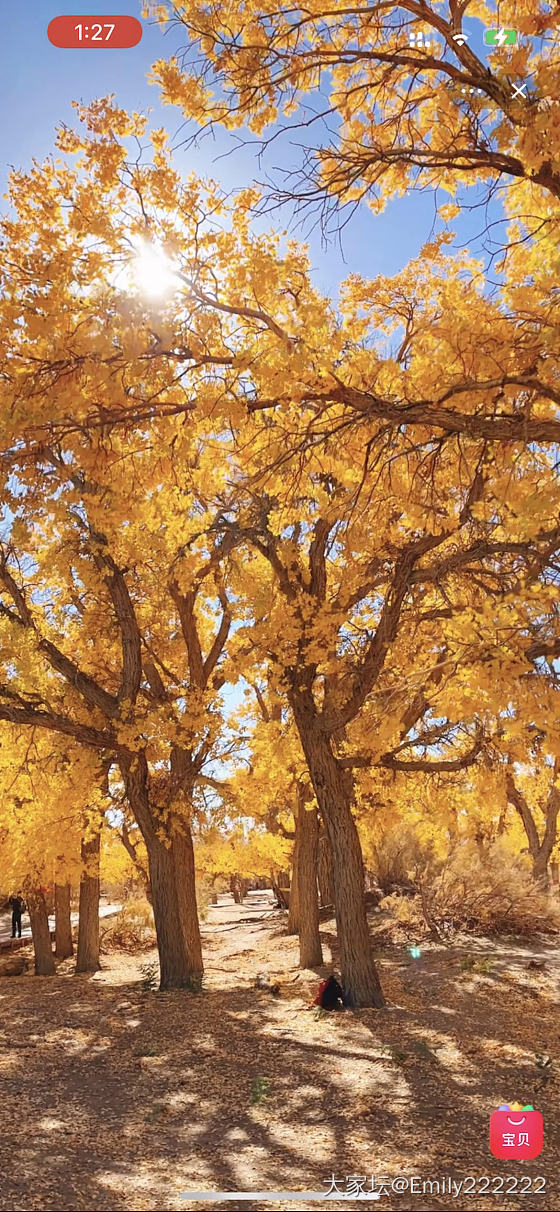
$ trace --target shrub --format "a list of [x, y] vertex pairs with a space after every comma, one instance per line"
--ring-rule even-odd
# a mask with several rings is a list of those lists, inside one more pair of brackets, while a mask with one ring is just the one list
[[148, 962], [140, 966], [140, 971], [142, 975], [142, 987], [145, 992], [149, 992], [156, 989], [159, 981], [159, 963], [155, 962]]
[[417, 868], [415, 880], [420, 893], [412, 900], [397, 895], [383, 900], [383, 908], [389, 908], [402, 925], [415, 932], [427, 927], [437, 935], [445, 936], [451, 928], [481, 934], [506, 933], [529, 934], [543, 932], [554, 932], [560, 929], [560, 908], [557, 901], [547, 894], [533, 879], [524, 857], [513, 855], [502, 841], [497, 841], [482, 853], [474, 843], [464, 842], [454, 848], [445, 862], [429, 861]]
[[150, 949], [156, 944], [156, 938], [153, 914], [151, 907], [146, 899], [141, 898], [126, 902], [104, 931], [102, 941], [105, 950], [119, 950], [134, 953]]
[[6, 976], [19, 975], [29, 970], [29, 963], [28, 959], [23, 953], [9, 954], [5, 956], [0, 956], [0, 976]]
[[258, 1076], [253, 1083], [251, 1091], [251, 1102], [256, 1105], [257, 1105], [268, 1098], [270, 1089], [270, 1080], [266, 1077], [262, 1076]]
[[212, 894], [215, 890], [209, 879], [202, 877], [196, 879], [196, 895], [199, 920], [205, 922], [211, 901]]
[[425, 866], [431, 859], [431, 847], [429, 843], [423, 844], [412, 829], [400, 825], [386, 831], [383, 835], [371, 848], [371, 856], [375, 877], [380, 888], [388, 896], [400, 889], [413, 890], [412, 877], [419, 866]]

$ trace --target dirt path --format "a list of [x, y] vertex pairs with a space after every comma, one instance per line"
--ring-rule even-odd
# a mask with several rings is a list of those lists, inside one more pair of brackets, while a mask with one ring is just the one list
[[[297, 940], [285, 936], [285, 914], [270, 912], [270, 899], [254, 893], [242, 907], [225, 898], [210, 910], [203, 929], [206, 972], [203, 994], [159, 993], [142, 988], [142, 971], [155, 957], [110, 956], [94, 979], [72, 976], [69, 961], [55, 978], [18, 977], [0, 979], [0, 1094], [3, 1112], [0, 1142], [0, 1206], [10, 1210], [187, 1210], [209, 1206], [180, 1198], [184, 1190], [322, 1190], [333, 1173], [344, 1191], [351, 1175], [394, 1181], [400, 1175], [434, 1185], [363, 1202], [369, 1208], [550, 1209], [558, 1206], [559, 1109], [557, 1068], [560, 1063], [557, 962], [545, 945], [523, 951], [523, 944], [467, 944], [475, 966], [465, 970], [465, 949], [429, 949], [415, 962], [403, 947], [381, 946], [382, 922], [374, 918], [388, 1009], [318, 1016], [306, 1009], [320, 976], [297, 971]], [[488, 1153], [488, 1116], [501, 1102], [532, 1102], [545, 1116], [545, 1152], [534, 1163], [499, 1162]], [[545, 1194], [503, 1194], [498, 1179], [510, 1175], [525, 1186], [542, 1174], [548, 1180]], [[322, 1205], [301, 1198], [301, 1202], [213, 1203], [213, 1208], [311, 1209]], [[260, 970], [280, 981], [279, 999], [252, 987]], [[437, 1190], [436, 1183], [466, 1180], [468, 1190], [457, 1197]], [[532, 951], [547, 954], [547, 971], [527, 970]], [[331, 961], [332, 921], [323, 925], [326, 961]], [[470, 1186], [492, 1187], [496, 1193], [477, 1194]], [[341, 1199], [325, 1206], [347, 1207]]]
[[[11, 913], [0, 914], [0, 949], [17, 949], [20, 939], [12, 939], [11, 930]], [[99, 914], [100, 920], [118, 913], [121, 907], [119, 904], [110, 904], [100, 904]], [[31, 925], [22, 924], [22, 940], [31, 940]], [[55, 925], [55, 917], [53, 913], [48, 920], [51, 937], [54, 937]], [[78, 912], [71, 912], [71, 926], [77, 926], [79, 918]], [[27, 911], [23, 916], [23, 924], [28, 921]]]

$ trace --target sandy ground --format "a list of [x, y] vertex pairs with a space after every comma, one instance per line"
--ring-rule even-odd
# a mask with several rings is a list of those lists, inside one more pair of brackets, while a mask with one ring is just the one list
[[[0, 949], [10, 950], [12, 937], [11, 932], [11, 912], [1, 912], [0, 917]], [[100, 906], [99, 915], [101, 919], [113, 916], [119, 911], [121, 905], [110, 903], [102, 903]], [[24, 912], [22, 919], [22, 940], [31, 938], [31, 931], [28, 912]], [[71, 921], [73, 926], [77, 925], [80, 915], [76, 912], [71, 912]], [[54, 934], [55, 920], [54, 914], [49, 916], [49, 926], [52, 934]]]
[[[560, 1064], [559, 961], [551, 942], [463, 940], [451, 948], [431, 946], [413, 961], [405, 948], [390, 944], [382, 917], [372, 917], [388, 1008], [320, 1015], [308, 1009], [323, 970], [298, 972], [296, 939], [285, 936], [285, 914], [272, 911], [268, 895], [255, 893], [239, 908], [227, 897], [210, 910], [204, 928], [206, 975], [202, 994], [160, 993], [145, 987], [156, 954], [108, 956], [95, 978], [76, 977], [68, 960], [54, 978], [10, 977], [0, 978], [1, 1207], [10, 1210], [161, 1210], [347, 1207], [343, 1199], [321, 1204], [305, 1198], [305, 1191], [326, 1191], [334, 1174], [339, 1192], [371, 1186], [372, 1175], [385, 1190], [378, 1203], [369, 1197], [359, 1205], [371, 1209], [554, 1209], [559, 1205], [560, 1113], [558, 1070]], [[544, 1153], [533, 1162], [498, 1161], [488, 1151], [488, 1119], [500, 1102], [533, 1103], [544, 1115]], [[180, 1197], [186, 1191], [302, 1191], [301, 1201], [222, 1201], [206, 1204]], [[253, 987], [259, 971], [280, 982], [278, 999]], [[335, 943], [333, 922], [322, 925], [327, 972]], [[535, 957], [546, 969], [528, 970]], [[477, 967], [465, 971], [467, 952]]]

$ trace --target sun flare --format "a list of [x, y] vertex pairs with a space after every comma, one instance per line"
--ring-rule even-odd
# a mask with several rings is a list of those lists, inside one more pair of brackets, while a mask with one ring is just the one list
[[173, 293], [177, 290], [179, 283], [177, 272], [161, 246], [144, 241], [138, 248], [134, 261], [134, 278], [135, 284], [142, 294], [152, 298], [160, 298]]

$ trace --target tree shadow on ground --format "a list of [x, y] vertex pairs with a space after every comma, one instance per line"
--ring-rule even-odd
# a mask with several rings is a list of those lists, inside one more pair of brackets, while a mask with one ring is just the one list
[[[0, 1140], [2, 1206], [7, 1209], [80, 1210], [203, 1208], [179, 1197], [184, 1190], [321, 1190], [331, 1174], [455, 1176], [514, 1173], [507, 1163], [494, 1160], [488, 1150], [488, 1116], [503, 1101], [533, 1102], [544, 1114], [546, 1147], [541, 1159], [520, 1165], [523, 1175], [547, 1175], [549, 1191], [523, 1206], [550, 1209], [558, 1203], [557, 1159], [560, 1145], [557, 1080], [535, 1068], [535, 1051], [558, 1053], [557, 1007], [543, 993], [538, 1012], [525, 990], [493, 975], [463, 972], [450, 954], [432, 952], [415, 965], [401, 948], [380, 953], [380, 967], [389, 1001], [385, 1011], [362, 1010], [323, 1015], [307, 1010], [312, 972], [294, 985], [286, 978], [278, 1000], [251, 987], [263, 962], [285, 952], [293, 966], [298, 940], [285, 938], [275, 945], [266, 929], [261, 946], [237, 972], [218, 977], [220, 957], [209, 956], [207, 990], [199, 995], [143, 991], [138, 976], [145, 959], [100, 977], [6, 978], [0, 982], [0, 1006], [5, 1032], [0, 1054], [4, 1129]], [[434, 1192], [417, 1206], [435, 1208], [517, 1208], [520, 1201], [453, 1199]], [[385, 1209], [405, 1206], [395, 1193], [383, 1199]], [[336, 940], [325, 929], [324, 941], [336, 957]], [[239, 1208], [267, 1208], [257, 1202], [238, 1204]]]

